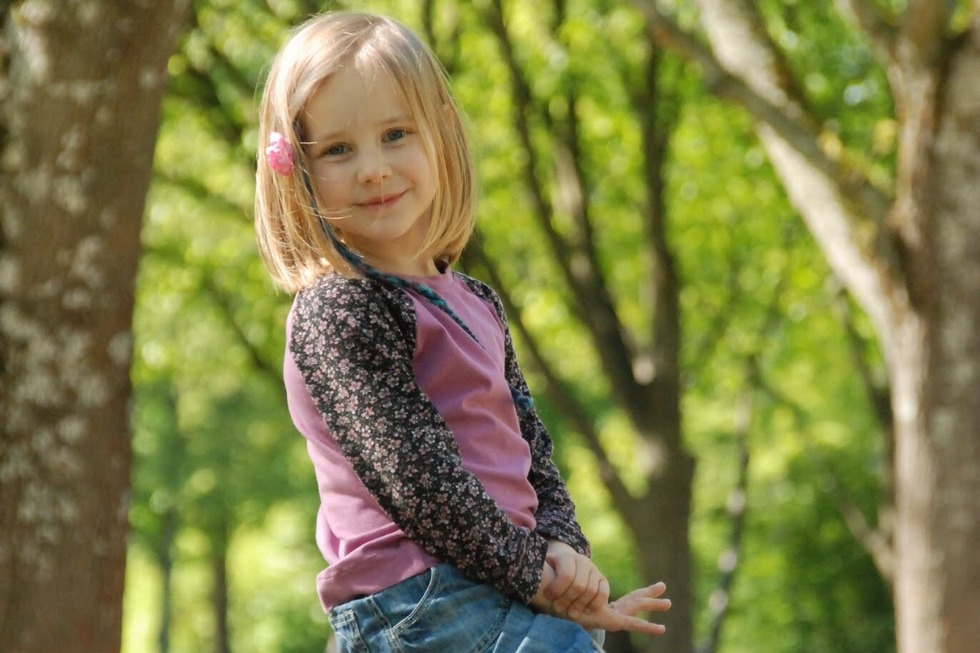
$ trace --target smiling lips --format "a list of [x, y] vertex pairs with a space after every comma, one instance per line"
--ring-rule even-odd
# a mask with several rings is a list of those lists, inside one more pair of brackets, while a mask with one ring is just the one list
[[358, 203], [361, 207], [373, 210], [382, 210], [389, 207], [398, 201], [408, 191], [403, 191], [399, 193], [377, 196], [366, 201]]

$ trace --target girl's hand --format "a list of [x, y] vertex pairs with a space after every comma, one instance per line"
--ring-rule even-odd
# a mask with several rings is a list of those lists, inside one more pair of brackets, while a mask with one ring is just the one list
[[574, 621], [587, 629], [602, 629], [610, 632], [621, 631], [637, 632], [652, 635], [661, 635], [667, 630], [664, 625], [650, 622], [635, 616], [642, 612], [665, 612], [671, 608], [670, 599], [660, 598], [666, 590], [666, 585], [662, 582], [632, 591], [615, 601], [607, 604], [597, 611], [579, 616], [576, 620], [571, 618], [569, 614], [556, 612], [553, 608], [553, 603], [546, 595], [546, 589], [556, 579], [556, 573], [547, 562], [543, 569], [542, 579], [538, 591], [532, 599], [531, 606], [544, 613]]
[[617, 631], [628, 631], [661, 636], [667, 630], [664, 625], [651, 622], [635, 616], [642, 612], [665, 612], [671, 608], [670, 599], [660, 597], [666, 590], [666, 585], [660, 582], [653, 585], [635, 590], [608, 604], [597, 612], [583, 614], [579, 617], [571, 620], [588, 629], [601, 629], [612, 632]]
[[550, 540], [546, 557], [546, 567], [550, 566], [554, 571], [554, 577], [545, 587], [545, 595], [551, 602], [548, 612], [566, 615], [574, 621], [583, 614], [599, 611], [607, 605], [610, 588], [607, 580], [589, 558], [577, 552], [570, 546], [557, 540]]

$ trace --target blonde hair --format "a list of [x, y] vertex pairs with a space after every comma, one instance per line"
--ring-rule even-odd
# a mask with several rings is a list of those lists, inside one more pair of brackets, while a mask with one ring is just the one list
[[[359, 13], [338, 12], [322, 14], [301, 25], [273, 61], [261, 101], [256, 179], [255, 224], [259, 251], [275, 283], [290, 293], [299, 291], [330, 270], [356, 275], [331, 242], [312, 203], [300, 116], [307, 103], [327, 79], [351, 61], [364, 73], [372, 68], [388, 75], [402, 92], [437, 175], [437, 188], [432, 206], [430, 224], [419, 255], [450, 263], [456, 261], [472, 233], [475, 213], [475, 175], [459, 109], [450, 90], [446, 73], [429, 48], [407, 27], [387, 17]], [[273, 132], [280, 132], [291, 145], [296, 161], [292, 175], [283, 175], [274, 171], [266, 160], [265, 149]]]

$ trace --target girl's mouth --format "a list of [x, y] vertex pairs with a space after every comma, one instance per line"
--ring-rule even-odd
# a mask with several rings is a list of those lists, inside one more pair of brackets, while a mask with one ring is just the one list
[[380, 211], [390, 207], [400, 200], [401, 198], [408, 191], [403, 191], [399, 193], [377, 196], [359, 204], [361, 207], [371, 210]]

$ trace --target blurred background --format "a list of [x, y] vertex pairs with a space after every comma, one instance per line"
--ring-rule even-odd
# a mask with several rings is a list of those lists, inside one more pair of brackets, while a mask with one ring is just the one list
[[[737, 19], [713, 11], [726, 2], [579, 0], [391, 0], [336, 2], [305, 0], [193, 0], [166, 66], [166, 86], [141, 234], [132, 343], [132, 468], [121, 649], [125, 653], [311, 653], [325, 650], [331, 633], [315, 597], [314, 578], [324, 565], [312, 538], [318, 495], [304, 443], [288, 419], [281, 380], [283, 325], [292, 298], [273, 288], [255, 249], [252, 214], [257, 102], [271, 58], [296, 24], [323, 8], [383, 12], [413, 27], [444, 62], [467, 120], [481, 182], [478, 230], [459, 268], [494, 285], [504, 300], [521, 360], [599, 565], [617, 594], [663, 579], [674, 602], [664, 640], [610, 635], [608, 653], [886, 653], [896, 650], [892, 562], [894, 417], [880, 333], [833, 250], [806, 225], [840, 210], [881, 217], [895, 196], [899, 126], [885, 66], [842, 2], [783, 0], [737, 3]], [[774, 132], [807, 154], [809, 167], [795, 174], [773, 139]], [[813, 169], [830, 170], [833, 192], [797, 185]], [[960, 30], [969, 23], [968, 3], [960, 2], [946, 16]], [[897, 11], [906, 3], [880, 2], [881, 12]]]

